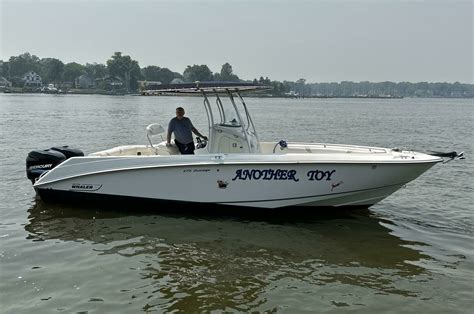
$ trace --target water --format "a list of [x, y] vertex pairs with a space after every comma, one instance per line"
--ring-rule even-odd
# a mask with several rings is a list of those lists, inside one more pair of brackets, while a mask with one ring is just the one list
[[421, 150], [464, 150], [468, 159], [436, 166], [412, 183], [369, 210], [352, 213], [320, 214], [302, 217], [296, 216], [181, 215], [161, 214], [129, 208], [104, 209], [50, 206], [35, 200], [33, 190], [25, 175], [24, 161], [29, 150], [69, 144], [88, 153], [118, 145], [145, 143], [144, 127], [153, 121], [166, 125], [178, 105], [182, 105], [197, 127], [204, 132], [206, 125], [201, 100], [194, 98], [22, 95], [0, 95], [0, 198], [0, 313], [34, 312], [39, 313], [65, 312], [98, 313], [170, 311], [181, 312], [263, 311], [276, 312], [334, 312], [338, 311], [464, 313], [473, 310], [474, 281], [473, 226], [473, 163], [472, 126], [474, 111], [473, 100], [436, 99], [364, 100], [331, 100], [247, 99], [261, 138], [265, 140], [316, 141], [407, 148]]

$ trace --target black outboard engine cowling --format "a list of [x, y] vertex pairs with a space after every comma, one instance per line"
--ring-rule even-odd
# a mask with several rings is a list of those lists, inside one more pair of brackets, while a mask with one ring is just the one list
[[28, 179], [34, 184], [37, 179], [43, 173], [52, 169], [56, 166], [68, 158], [64, 154], [55, 150], [47, 149], [45, 150], [37, 150], [31, 151], [28, 155], [26, 159], [26, 170]]
[[54, 146], [56, 147], [51, 147], [51, 150], [57, 151], [63, 153], [66, 157], [66, 159], [68, 159], [72, 157], [75, 157], [84, 156], [84, 154], [81, 150], [67, 146]]

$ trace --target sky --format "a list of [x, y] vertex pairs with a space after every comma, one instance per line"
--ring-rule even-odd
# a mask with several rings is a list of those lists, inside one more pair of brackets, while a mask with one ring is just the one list
[[0, 60], [6, 60], [27, 51], [41, 58], [54, 57], [66, 62], [93, 63], [105, 63], [115, 51], [120, 51], [138, 61], [141, 67], [156, 65], [182, 73], [187, 65], [206, 64], [214, 72], [219, 72], [222, 64], [229, 61], [239, 78], [250, 79], [266, 76], [273, 80], [296, 80], [303, 77], [309, 82], [369, 81], [454, 82], [473, 83], [473, 1], [432, 1], [381, 0], [285, 1], [232, 1], [204, 0], [196, 1], [100, 0], [58, 0], [54, 1], [34, 0], [0, 0]]

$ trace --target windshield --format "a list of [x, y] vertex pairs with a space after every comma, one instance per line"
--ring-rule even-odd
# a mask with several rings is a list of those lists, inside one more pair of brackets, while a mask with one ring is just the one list
[[233, 107], [227, 106], [225, 107], [224, 108], [224, 120], [222, 124], [221, 122], [221, 125], [230, 126], [241, 126], [241, 124], [236, 112], [235, 111]]
[[225, 126], [237, 127], [241, 127], [242, 124], [236, 111], [232, 103], [228, 97], [214, 97], [209, 100], [211, 104], [214, 103], [212, 107], [213, 114], [215, 121], [213, 122]]

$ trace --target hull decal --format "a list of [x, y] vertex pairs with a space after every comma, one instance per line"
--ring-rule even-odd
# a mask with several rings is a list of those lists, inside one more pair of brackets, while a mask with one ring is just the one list
[[90, 184], [76, 183], [72, 183], [71, 186], [70, 190], [73, 191], [79, 191], [90, 192], [97, 191], [103, 186], [100, 184]]

